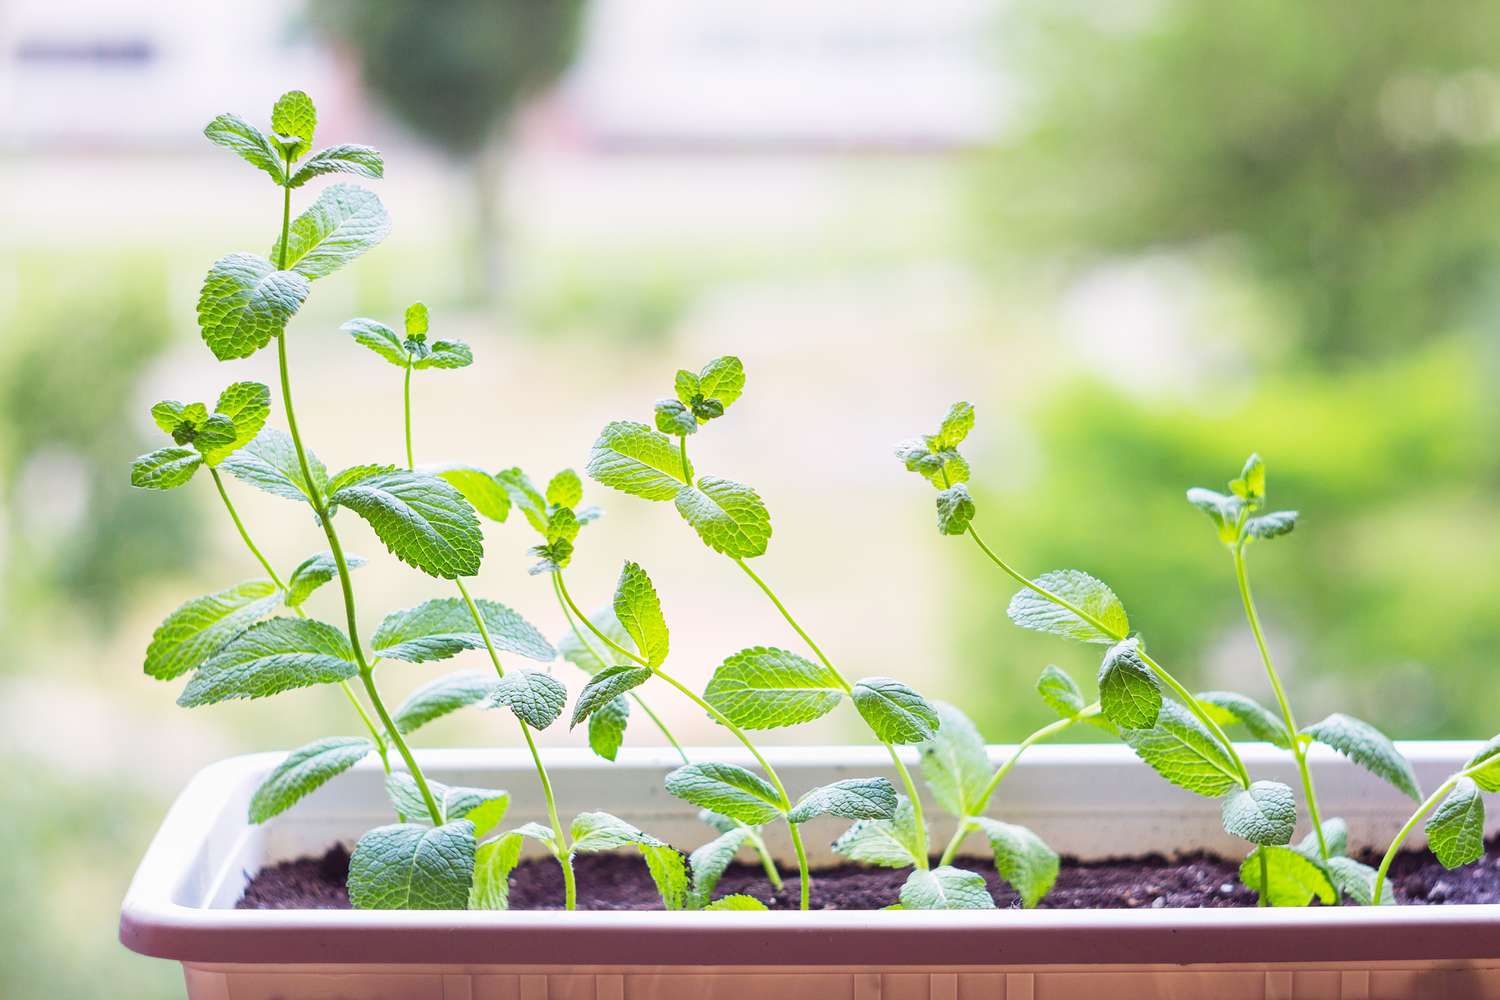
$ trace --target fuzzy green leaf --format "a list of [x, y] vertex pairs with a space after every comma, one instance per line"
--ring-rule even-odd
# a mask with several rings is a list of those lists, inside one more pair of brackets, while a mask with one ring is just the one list
[[509, 707], [516, 716], [533, 729], [544, 730], [558, 718], [566, 704], [567, 691], [564, 685], [550, 674], [524, 669], [513, 669], [498, 679], [486, 703], [487, 707]]
[[698, 426], [698, 419], [689, 407], [675, 399], [659, 399], [654, 405], [654, 415], [656, 428], [662, 433], [672, 436], [683, 436], [695, 433]]
[[636, 562], [625, 562], [615, 592], [613, 605], [616, 617], [650, 667], [658, 667], [666, 660], [669, 649], [669, 635], [659, 599], [650, 578]]
[[493, 692], [497, 678], [490, 672], [457, 672], [444, 675], [417, 689], [401, 704], [393, 716], [393, 722], [400, 733], [407, 734], [435, 719], [488, 698]]
[[975, 505], [965, 485], [961, 483], [939, 492], [936, 499], [937, 521], [940, 532], [946, 535], [961, 535], [966, 532], [976, 512]]
[[280, 617], [258, 623], [227, 644], [198, 670], [177, 700], [182, 707], [196, 707], [232, 699], [254, 699], [320, 683], [332, 683], [354, 676], [358, 671], [349, 642], [341, 631], [317, 620]]
[[922, 696], [906, 685], [891, 678], [871, 677], [856, 682], [851, 691], [851, 697], [860, 714], [881, 742], [900, 744], [919, 743], [933, 738], [940, 724], [938, 715]]
[[692, 480], [691, 462], [685, 469], [678, 448], [669, 438], [640, 423], [616, 420], [606, 426], [593, 446], [586, 470], [589, 476], [602, 484], [648, 500], [672, 500]]
[[917, 864], [923, 853], [924, 837], [918, 827], [915, 812], [910, 801], [904, 796], [899, 796], [894, 817], [888, 820], [861, 820], [856, 822], [832, 844], [834, 852], [851, 860], [885, 867], [900, 868]]
[[1215, 722], [1222, 726], [1242, 723], [1254, 738], [1271, 743], [1284, 749], [1290, 749], [1290, 743], [1285, 724], [1267, 708], [1247, 696], [1227, 691], [1211, 691], [1199, 693], [1195, 696]]
[[1147, 729], [1154, 725], [1162, 706], [1162, 695], [1155, 676], [1139, 656], [1138, 641], [1132, 637], [1115, 644], [1106, 653], [1102, 661], [1098, 677], [1101, 711], [1108, 720], [1123, 729]]
[[293, 137], [300, 141], [287, 150], [292, 159], [298, 159], [310, 149], [317, 120], [316, 111], [312, 101], [304, 91], [294, 90], [282, 95], [274, 105], [271, 119], [273, 131], [281, 137]]
[[1050, 891], [1056, 880], [1060, 869], [1060, 858], [1037, 835], [1026, 827], [1005, 823], [986, 817], [977, 817], [975, 821], [991, 846], [997, 870], [1001, 877], [1017, 891], [1025, 908], [1032, 908]]
[[782, 649], [770, 647], [751, 647], [733, 654], [717, 668], [704, 692], [705, 699], [738, 726], [750, 729], [778, 728], [810, 722], [825, 715], [839, 705], [843, 698], [843, 690], [836, 675], [829, 669]]
[[589, 715], [587, 733], [589, 745], [592, 751], [602, 758], [611, 761], [615, 760], [622, 743], [628, 723], [630, 711], [630, 701], [622, 695], [609, 701]]
[[458, 490], [480, 515], [501, 523], [507, 519], [511, 505], [510, 493], [491, 475], [478, 467], [456, 464], [451, 464], [423, 469], [442, 479]]
[[281, 601], [280, 591], [268, 580], [252, 580], [215, 593], [194, 598], [179, 606], [155, 630], [146, 655], [144, 671], [156, 679], [170, 680], [198, 667], [257, 620], [272, 612]]
[[[1326, 873], [1339, 892], [1359, 905], [1373, 905], [1374, 890], [1377, 870], [1349, 857], [1333, 856], [1326, 863]], [[1382, 893], [1381, 906], [1396, 905], [1395, 894], [1388, 889]]]
[[772, 530], [768, 512], [758, 494], [749, 486], [728, 480], [705, 476], [699, 479], [697, 487], [683, 486], [675, 496], [676, 509], [711, 549], [734, 558], [752, 558], [765, 553]]
[[974, 407], [969, 403], [961, 401], [952, 404], [942, 420], [937, 439], [938, 448], [954, 448], [966, 438], [974, 426], [975, 420]]
[[[498, 826], [508, 810], [510, 799], [508, 791], [448, 785], [428, 779], [428, 786], [446, 823], [464, 819], [474, 824], [476, 838], [482, 838]], [[387, 792], [399, 812], [413, 821], [425, 824], [429, 816], [424, 799], [414, 778], [405, 772], [393, 772], [386, 779]]]
[[[285, 604], [289, 607], [299, 606], [318, 588], [337, 577], [337, 566], [331, 552], [321, 552], [307, 558], [296, 567], [288, 580]], [[346, 556], [346, 564], [351, 571], [365, 565], [365, 560], [357, 556]]]
[[1332, 747], [1372, 773], [1382, 778], [1416, 801], [1421, 801], [1422, 794], [1413, 768], [1388, 737], [1367, 722], [1340, 713], [1335, 713], [1318, 722], [1303, 728], [1302, 732], [1313, 739]]
[[706, 911], [766, 911], [770, 909], [760, 900], [747, 894], [739, 893], [725, 896], [704, 905], [702, 909]]
[[[466, 650], [485, 648], [484, 640], [465, 601], [459, 598], [439, 598], [387, 615], [370, 640], [376, 656], [416, 663], [448, 658]], [[486, 628], [497, 650], [515, 653], [542, 662], [551, 662], [557, 654], [541, 633], [516, 612], [504, 605], [485, 599], [475, 599]]]
[[642, 684], [654, 675], [650, 668], [630, 665], [622, 665], [608, 668], [593, 676], [580, 693], [575, 705], [570, 725], [573, 728], [625, 693]]
[[[292, 222], [286, 243], [285, 267], [308, 279], [316, 279], [330, 274], [375, 246], [390, 233], [390, 220], [378, 197], [368, 190], [345, 184], [336, 184], [323, 190], [313, 204]], [[281, 260], [282, 244], [279, 238], [269, 254], [272, 259]]]
[[643, 845], [639, 847], [666, 910], [675, 911], [686, 909], [689, 890], [689, 880], [685, 857], [674, 848], [665, 844]]
[[301, 799], [339, 774], [347, 770], [373, 750], [373, 745], [368, 739], [353, 737], [331, 737], [314, 741], [291, 752], [264, 780], [253, 795], [249, 808], [250, 823], [262, 823], [283, 812]]
[[366, 520], [389, 550], [401, 560], [435, 577], [452, 578], [475, 575], [479, 569], [484, 539], [474, 510], [459, 491], [443, 480], [430, 475], [399, 471], [376, 475], [333, 491], [329, 503], [348, 508]]
[[1238, 771], [1219, 743], [1203, 725], [1183, 707], [1174, 702], [1166, 702], [1162, 706], [1155, 726], [1149, 729], [1123, 730], [1121, 736], [1144, 761], [1170, 782], [1197, 794], [1215, 798], [1239, 784]]
[[925, 910], [992, 909], [996, 906], [981, 875], [949, 866], [942, 866], [931, 870], [917, 869], [912, 872], [900, 891], [900, 901], [903, 908]]
[[[1321, 825], [1322, 834], [1330, 856], [1347, 854], [1348, 844], [1348, 832], [1347, 825], [1343, 819], [1335, 817], [1323, 821]], [[1316, 832], [1310, 832], [1294, 848], [1317, 861], [1321, 856]]]
[[132, 487], [159, 490], [169, 490], [188, 483], [204, 459], [195, 448], [167, 447], [152, 452], [136, 459], [132, 465], [130, 480]]
[[722, 356], [711, 361], [701, 369], [698, 378], [698, 391], [704, 399], [716, 400], [725, 410], [742, 395], [745, 382], [744, 368], [740, 359], [733, 356]]
[[602, 812], [584, 812], [575, 817], [570, 828], [570, 838], [573, 842], [573, 850], [584, 853], [590, 853], [640, 845], [658, 846], [664, 844], [660, 840], [643, 832], [631, 824], [611, 814]]
[[371, 179], [383, 178], [383, 157], [377, 150], [366, 145], [344, 143], [332, 145], [316, 152], [306, 160], [292, 176], [290, 184], [293, 189], [300, 187], [315, 177], [332, 173], [344, 173]]
[[1260, 856], [1265, 855], [1269, 882], [1265, 896], [1270, 906], [1306, 907], [1315, 896], [1323, 905], [1331, 905], [1337, 901], [1338, 893], [1327, 872], [1321, 865], [1289, 847], [1262, 845], [1256, 847], [1240, 866], [1240, 880], [1258, 895], [1262, 894]]
[[249, 357], [267, 345], [271, 338], [281, 333], [292, 316], [299, 310], [309, 291], [308, 279], [302, 273], [278, 269], [264, 257], [237, 251], [220, 258], [213, 264], [204, 280], [197, 305], [197, 314], [201, 337], [220, 361]]
[[934, 737], [920, 745], [922, 775], [937, 802], [952, 815], [962, 817], [974, 814], [993, 771], [981, 736], [971, 720], [956, 707], [948, 703], [934, 700], [930, 702], [940, 722]]
[[1464, 768], [1481, 789], [1487, 792], [1500, 792], [1500, 735], [1493, 737], [1471, 757]]
[[548, 517], [547, 503], [522, 470], [517, 467], [497, 472], [495, 478], [507, 492], [515, 506], [519, 508], [536, 531], [545, 534]]
[[1221, 817], [1224, 828], [1228, 833], [1255, 844], [1268, 845], [1284, 845], [1290, 843], [1297, 820], [1295, 797], [1290, 787], [1279, 782], [1261, 780], [1253, 782], [1248, 788], [1233, 788], [1223, 796], [1221, 807]]
[[465, 909], [468, 905], [475, 866], [476, 846], [472, 823], [462, 820], [433, 828], [416, 824], [396, 824], [372, 829], [360, 839], [350, 859], [348, 882], [350, 901], [357, 909]]
[[1480, 788], [1471, 777], [1459, 777], [1452, 790], [1431, 815], [1424, 826], [1430, 849], [1445, 868], [1455, 869], [1479, 860], [1484, 854], [1484, 833], [1485, 811]]
[[270, 401], [270, 389], [263, 384], [251, 381], [232, 383], [221, 392], [215, 407], [215, 416], [229, 419], [233, 430], [228, 438], [209, 445], [200, 439], [197, 443], [208, 465], [216, 466], [231, 454], [251, 442], [260, 432], [269, 413]]
[[564, 469], [557, 473], [548, 483], [545, 494], [546, 503], [551, 506], [574, 508], [582, 501], [583, 492], [581, 479], [573, 469]]
[[455, 369], [467, 367], [473, 363], [472, 349], [465, 342], [453, 340], [435, 340], [428, 346], [424, 345], [423, 349], [414, 353], [413, 368], [418, 370], [439, 369]]
[[669, 773], [665, 781], [667, 791], [676, 797], [752, 826], [758, 826], [783, 816], [782, 802], [774, 787], [764, 779], [741, 767], [723, 763], [705, 762], [682, 766]]
[[204, 135], [211, 141], [234, 152], [248, 162], [269, 174], [278, 185], [285, 183], [285, 175], [282, 156], [263, 132], [240, 117], [232, 114], [221, 114], [204, 128]]
[[375, 320], [367, 318], [355, 318], [344, 323], [339, 329], [350, 334], [356, 342], [372, 351], [393, 364], [404, 369], [409, 364], [410, 356], [402, 338], [391, 328]]
[[879, 819], [889, 820], [894, 817], [897, 801], [896, 791], [888, 778], [867, 778], [845, 779], [812, 789], [801, 797], [787, 815], [788, 822], [798, 824], [805, 823], [819, 816], [828, 815], [852, 820]]
[[1269, 539], [1290, 533], [1295, 528], [1298, 517], [1298, 511], [1279, 511], [1248, 519], [1245, 525], [1246, 532], [1252, 537], [1260, 539]]
[[314, 496], [326, 492], [329, 482], [326, 468], [313, 453], [307, 451], [307, 460], [314, 482], [310, 487], [302, 473], [293, 442], [289, 435], [275, 428], [266, 427], [247, 445], [224, 460], [222, 468], [241, 481], [279, 497], [311, 503]]
[[1045, 703], [1055, 711], [1062, 719], [1074, 719], [1086, 706], [1081, 690], [1068, 674], [1055, 665], [1048, 665], [1042, 672], [1036, 684], [1036, 690]]
[[1008, 607], [1009, 618], [1018, 626], [1091, 643], [1112, 643], [1123, 639], [1129, 632], [1128, 618], [1122, 604], [1108, 586], [1090, 575], [1077, 570], [1062, 570], [1045, 573], [1034, 581], [1038, 586], [1067, 601], [1104, 626], [1103, 630], [1029, 589], [1023, 589], [1014, 596]]
[[467, 907], [473, 910], [508, 910], [509, 876], [519, 862], [524, 839], [522, 833], [510, 832], [501, 837], [477, 846], [472, 884]]
[[1237, 540], [1238, 522], [1245, 502], [1238, 497], [1195, 486], [1187, 491], [1186, 496], [1188, 502], [1202, 511], [1214, 522], [1220, 540], [1226, 544], [1234, 544]]
[[755, 834], [749, 826], [733, 826], [713, 840], [699, 847], [689, 855], [688, 862], [691, 874], [691, 886], [688, 899], [689, 909], [701, 909], [709, 904], [712, 894], [723, 874], [740, 849], [752, 840]]

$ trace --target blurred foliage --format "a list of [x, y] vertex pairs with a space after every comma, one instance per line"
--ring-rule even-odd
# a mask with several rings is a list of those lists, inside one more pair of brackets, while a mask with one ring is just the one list
[[1246, 274], [1280, 300], [1290, 331], [1312, 357], [1335, 363], [1399, 349], [1467, 320], [1490, 284], [1500, 252], [1491, 221], [1500, 204], [1496, 155], [1500, 131], [1500, 17], [1493, 6], [1413, 4], [1402, 0], [1288, 0], [1223, 5], [1183, 0], [1133, 0], [1115, 4], [1022, 0], [1007, 17], [1002, 63], [1018, 77], [1025, 97], [1024, 127], [989, 158], [983, 198], [990, 233], [1030, 253], [1062, 251], [1082, 256], [1121, 255], [1228, 239]]

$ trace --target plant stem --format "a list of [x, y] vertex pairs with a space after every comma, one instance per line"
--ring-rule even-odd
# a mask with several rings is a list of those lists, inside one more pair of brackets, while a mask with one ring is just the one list
[[1245, 612], [1272, 688], [1281, 710], [1289, 741], [1301, 778], [1309, 815], [1319, 848], [1320, 856], [1326, 861], [1330, 855], [1323, 831], [1314, 785], [1307, 759], [1306, 747], [1298, 735], [1298, 729], [1290, 703], [1275, 667], [1266, 642], [1248, 579], [1244, 549], [1246, 540], [1242, 533], [1232, 552], [1238, 586]]
[[681, 467], [683, 481], [691, 485], [690, 467], [686, 447], [686, 435], [679, 435]]
[[405, 369], [403, 393], [406, 463], [409, 471], [414, 468], [412, 440], [411, 395], [412, 365], [409, 359]]
[[1466, 775], [1465, 770], [1453, 774], [1423, 802], [1419, 806], [1399, 831], [1384, 855], [1377, 871], [1372, 896], [1372, 906], [1380, 904], [1389, 867], [1402, 844], [1416, 826], [1455, 786], [1460, 778]]

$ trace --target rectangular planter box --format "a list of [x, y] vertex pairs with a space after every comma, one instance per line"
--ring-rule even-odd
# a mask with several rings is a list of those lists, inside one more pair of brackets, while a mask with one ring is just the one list
[[[249, 796], [282, 754], [258, 754], [225, 760], [198, 773], [175, 803], [150, 847], [123, 903], [120, 938], [136, 952], [182, 962], [191, 1000], [688, 1000], [705, 996], [720, 1000], [1059, 1000], [1106, 995], [1112, 1000], [1168, 996], [1236, 1000], [1444, 997], [1500, 997], [1500, 904], [1366, 908], [928, 912], [705, 913], [237, 911], [232, 908], [250, 874], [267, 864], [353, 843], [364, 830], [391, 821], [378, 763], [371, 757], [264, 827], [246, 822]], [[1087, 858], [1204, 848], [1239, 856], [1246, 848], [1220, 830], [1218, 804], [1169, 786], [1120, 745], [1034, 747], [999, 789], [991, 813], [1033, 828], [1058, 852]], [[664, 750], [625, 750], [613, 765], [572, 749], [548, 751], [548, 759], [565, 824], [579, 810], [608, 810], [687, 851], [711, 838], [694, 808], [666, 794], [661, 779], [678, 761]], [[1325, 748], [1314, 747], [1311, 760], [1324, 813], [1349, 822], [1351, 850], [1385, 846], [1414, 803]], [[432, 776], [448, 783], [511, 789], [515, 801], [505, 826], [544, 819], [534, 773], [524, 751], [437, 751], [419, 755]], [[841, 778], [891, 773], [883, 748], [780, 748], [768, 755], [793, 793]], [[1424, 788], [1432, 788], [1469, 759], [1477, 743], [1403, 743]], [[1248, 743], [1243, 755], [1254, 776], [1298, 784], [1288, 753]], [[827, 846], [848, 822], [824, 819], [805, 827], [814, 865], [835, 860]], [[743, 752], [717, 748], [694, 752], [694, 757], [754, 765]], [[929, 812], [937, 844], [951, 834], [952, 823], [934, 808]], [[791, 850], [780, 833], [768, 827], [770, 846], [787, 862]], [[983, 853], [982, 839], [975, 834], [969, 851]], [[993, 747], [997, 764], [1012, 749]]]

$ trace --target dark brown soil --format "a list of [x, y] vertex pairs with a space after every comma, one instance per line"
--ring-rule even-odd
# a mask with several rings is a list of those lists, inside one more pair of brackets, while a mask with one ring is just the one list
[[[1065, 857], [1056, 886], [1040, 904], [1044, 909], [1253, 906], [1255, 896], [1238, 883], [1238, 863], [1203, 853], [1168, 858], [1158, 856], [1083, 862]], [[237, 907], [251, 909], [337, 909], [350, 907], [345, 886], [349, 854], [343, 847], [334, 847], [321, 857], [279, 863], [254, 875]], [[1490, 840], [1484, 860], [1457, 871], [1447, 871], [1426, 851], [1404, 851], [1394, 860], [1389, 879], [1403, 905], [1500, 902], [1500, 836]], [[583, 855], [575, 858], [580, 908], [596, 910], [660, 909], [660, 899], [640, 857], [624, 853], [616, 855]], [[908, 872], [850, 864], [815, 869], [811, 905], [817, 909], [877, 909], [894, 902]], [[558, 863], [549, 859], [524, 862], [513, 874], [510, 900], [512, 909], [555, 909], [561, 906], [562, 884]], [[797, 882], [794, 875], [774, 894], [759, 865], [734, 864], [725, 874], [715, 894], [749, 893], [776, 909], [797, 907]], [[979, 857], [959, 858], [957, 866], [983, 873], [998, 907], [1019, 906], [1016, 894], [998, 880], [991, 863]], [[1373, 865], [1379, 858], [1365, 857]]]

